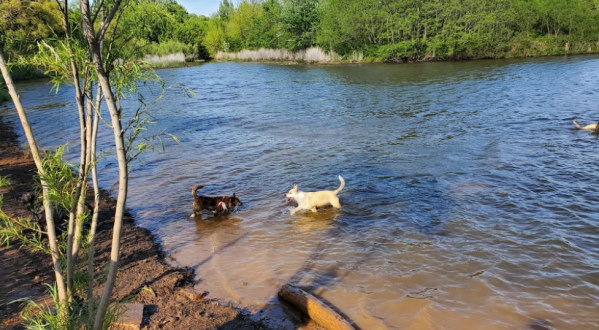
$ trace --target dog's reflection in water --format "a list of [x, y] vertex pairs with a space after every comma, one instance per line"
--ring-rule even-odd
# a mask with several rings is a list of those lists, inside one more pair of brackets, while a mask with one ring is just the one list
[[291, 219], [287, 222], [293, 225], [293, 229], [297, 232], [308, 232], [314, 230], [320, 230], [318, 231], [329, 229], [333, 227], [335, 221], [339, 215], [339, 210], [333, 207], [326, 207], [321, 209], [317, 213], [306, 211], [308, 212], [300, 212], [296, 214], [297, 216], [293, 219]]
[[240, 229], [240, 223], [243, 221], [239, 218], [227, 216], [212, 216], [204, 218], [200, 216], [196, 216], [195, 219], [196, 235], [199, 237], [207, 237], [217, 232], [224, 230], [228, 233], [233, 233], [239, 229]]

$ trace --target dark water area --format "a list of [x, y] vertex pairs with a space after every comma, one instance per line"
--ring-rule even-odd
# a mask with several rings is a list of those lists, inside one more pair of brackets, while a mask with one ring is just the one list
[[[132, 172], [128, 205], [141, 225], [156, 233], [175, 264], [195, 268], [202, 281], [198, 286], [215, 296], [233, 300], [244, 306], [271, 314], [279, 286], [289, 281], [312, 290], [364, 329], [599, 329], [599, 140], [588, 131], [574, 129], [572, 118], [585, 125], [599, 120], [599, 56], [580, 56], [527, 59], [424, 63], [404, 65], [375, 64], [318, 66], [242, 63], [208, 63], [194, 67], [158, 71], [169, 83], [181, 83], [197, 92], [195, 99], [170, 91], [155, 107], [153, 132], [166, 131], [179, 137], [179, 144], [166, 140], [166, 152], [146, 153]], [[18, 86], [41, 145], [51, 148], [70, 140], [73, 152], [77, 150], [76, 114], [70, 87], [51, 93], [47, 83], [33, 82]], [[347, 182], [339, 196], [343, 208], [291, 216], [283, 195], [296, 183], [306, 191], [338, 188], [340, 174]], [[204, 195], [236, 194], [245, 204], [229, 217], [191, 218], [191, 187], [202, 183]], [[114, 188], [116, 162], [109, 152], [99, 167], [105, 189]], [[0, 111], [10, 122], [18, 120], [10, 106]], [[104, 127], [99, 138], [110, 142], [112, 133]], [[146, 100], [158, 95], [156, 88], [146, 90]], [[136, 107], [132, 98], [124, 106]]]

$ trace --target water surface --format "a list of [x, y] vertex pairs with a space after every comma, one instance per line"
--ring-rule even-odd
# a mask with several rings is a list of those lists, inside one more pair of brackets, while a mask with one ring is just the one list
[[[170, 93], [155, 107], [156, 131], [163, 129], [178, 136], [182, 143], [167, 142], [166, 153], [147, 153], [132, 173], [128, 204], [139, 224], [157, 235], [174, 264], [195, 268], [200, 282], [197, 287], [210, 291], [212, 296], [236, 301], [262, 316], [277, 317], [276, 292], [286, 282], [297, 284], [320, 296], [362, 329], [599, 329], [599, 236], [597, 214], [599, 207], [599, 141], [588, 132], [573, 130], [572, 117], [585, 124], [596, 121], [599, 101], [599, 56], [390, 65], [383, 64], [320, 66], [236, 63], [209, 63], [195, 67], [159, 71], [168, 81], [182, 83], [196, 91], [197, 98], [187, 98], [180, 93]], [[71, 127], [75, 108], [70, 87], [53, 94], [46, 83], [29, 83], [18, 86], [39, 140], [46, 148], [71, 140], [76, 151], [77, 132]], [[301, 190], [336, 189], [341, 174], [348, 184], [339, 195], [343, 208], [291, 216], [283, 195], [297, 182]], [[196, 184], [204, 184], [204, 195], [237, 194], [245, 204], [229, 217], [189, 218], [192, 200], [190, 190]], [[104, 188], [114, 188], [116, 163], [110, 156], [100, 165]], [[113, 134], [105, 128], [100, 137], [108, 142]], [[3, 110], [9, 120], [17, 120], [12, 110]]]

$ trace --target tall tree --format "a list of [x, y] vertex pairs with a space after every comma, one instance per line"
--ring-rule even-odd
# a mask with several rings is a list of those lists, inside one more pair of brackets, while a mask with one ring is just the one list
[[315, 45], [318, 24], [320, 19], [318, 9], [318, 0], [284, 0], [281, 20], [282, 22], [281, 26], [285, 34], [288, 49], [293, 50], [305, 49]]

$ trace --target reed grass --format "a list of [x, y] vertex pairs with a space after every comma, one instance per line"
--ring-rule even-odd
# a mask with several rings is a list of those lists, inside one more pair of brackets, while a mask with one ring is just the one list
[[184, 53], [180, 52], [180, 53], [171, 54], [163, 56], [155, 55], [146, 55], [144, 59], [148, 63], [155, 67], [163, 67], [178, 66], [186, 62], [186, 57]]
[[[258, 50], [244, 50], [237, 52], [219, 52], [215, 55], [215, 59], [220, 60], [254, 61], [287, 61], [303, 63], [328, 63], [341, 62], [344, 58], [332, 51], [330, 52], [326, 52], [319, 47], [314, 47], [294, 52], [283, 49], [268, 49], [262, 48]], [[361, 59], [361, 56], [356, 56]]]

